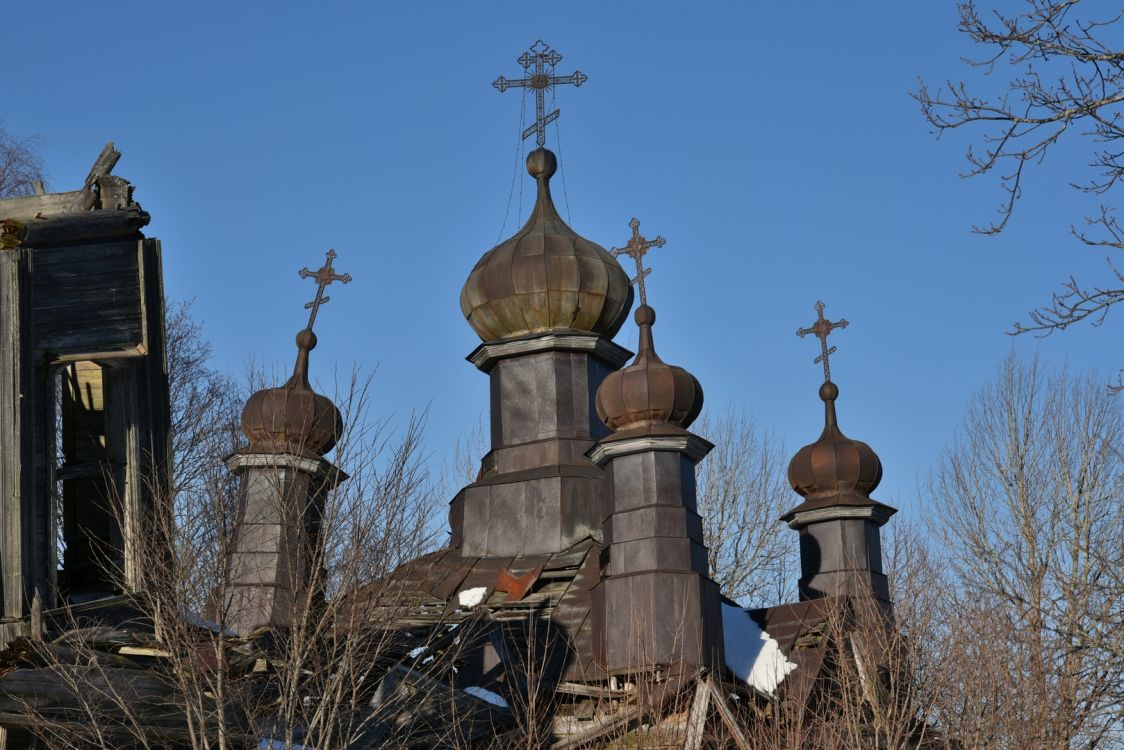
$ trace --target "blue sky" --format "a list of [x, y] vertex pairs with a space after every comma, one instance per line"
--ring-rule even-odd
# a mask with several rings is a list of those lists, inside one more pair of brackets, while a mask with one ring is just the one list
[[[499, 239], [516, 173], [505, 237], [523, 223], [531, 185], [517, 159], [521, 93], [494, 91], [491, 80], [522, 74], [515, 59], [540, 36], [565, 56], [557, 71], [588, 74], [584, 87], [559, 89], [560, 131], [551, 128], [547, 145], [559, 152], [566, 180], [554, 192], [576, 231], [606, 247], [624, 244], [631, 216], [668, 244], [650, 254], [649, 298], [660, 314], [655, 336], [663, 359], [685, 366], [702, 381], [710, 410], [739, 406], [786, 440], [790, 453], [817, 436], [822, 424], [816, 342], [793, 334], [813, 321], [816, 299], [852, 326], [833, 337], [841, 427], [880, 453], [886, 477], [876, 496], [919, 518], [916, 483], [951, 438], [965, 405], [1012, 346], [1079, 368], [1118, 366], [1119, 320], [1041, 340], [1004, 334], [1072, 273], [1089, 280], [1105, 277], [1104, 253], [1082, 248], [1067, 233], [1096, 203], [1065, 186], [1085, 176], [1086, 147], [1066, 142], [1030, 175], [1010, 229], [997, 239], [972, 235], [970, 225], [989, 221], [1001, 197], [994, 179], [961, 180], [969, 133], [934, 140], [909, 93], [924, 79], [978, 79], [959, 59], [973, 50], [957, 31], [954, 2], [490, 3], [122, 3], [110, 10], [89, 3], [19, 3], [5, 9], [7, 76], [0, 115], [11, 132], [44, 135], [52, 190], [76, 189], [104, 142], [114, 140], [125, 155], [115, 171], [137, 185], [136, 197], [154, 218], [147, 232], [163, 240], [168, 298], [194, 300], [221, 367], [240, 372], [248, 359], [287, 370], [314, 286], [297, 278], [297, 268], [318, 266], [329, 246], [338, 250], [337, 268], [355, 277], [320, 313], [313, 370], [324, 381], [334, 366], [376, 368], [376, 409], [401, 415], [430, 406], [429, 445], [438, 461], [487, 406], [487, 378], [462, 359], [479, 343], [458, 310], [459, 289], [475, 261]], [[636, 329], [628, 323], [616, 340], [633, 348]]]

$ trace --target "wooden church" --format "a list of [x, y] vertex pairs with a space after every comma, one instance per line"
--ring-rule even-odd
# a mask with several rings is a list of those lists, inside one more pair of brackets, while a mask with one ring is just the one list
[[[651, 246], [634, 218], [627, 246], [610, 251], [570, 229], [556, 211], [549, 186], [559, 162], [546, 147], [545, 93], [554, 85], [584, 83], [584, 74], [555, 75], [561, 55], [539, 41], [519, 59], [525, 78], [496, 80], [496, 89], [521, 88], [536, 96], [537, 119], [523, 134], [538, 141], [526, 162], [537, 196], [526, 225], [467, 267], [460, 308], [481, 342], [467, 358], [488, 379], [491, 444], [476, 479], [450, 499], [448, 544], [358, 588], [328, 595], [318, 557], [325, 501], [349, 479], [330, 457], [344, 426], [337, 406], [309, 386], [316, 312], [328, 283], [351, 280], [328, 263], [315, 273], [318, 291], [289, 382], [254, 393], [241, 416], [247, 443], [227, 460], [243, 486], [213, 603], [189, 647], [170, 641], [176, 625], [145, 612], [146, 571], [132, 544], [147, 515], [164, 512], [169, 426], [159, 242], [140, 233], [149, 218], [132, 200], [130, 184], [109, 174], [118, 153], [108, 148], [80, 191], [0, 201], [4, 245], [0, 253], [0, 569], [7, 650], [0, 654], [0, 719], [7, 747], [219, 747], [209, 732], [221, 733], [225, 747], [275, 748], [462, 747], [753, 747], [752, 727], [769, 721], [786, 695], [809, 705], [830, 691], [843, 626], [867, 603], [893, 628], [878, 534], [895, 510], [869, 497], [881, 478], [881, 463], [869, 446], [840, 432], [827, 362], [832, 324], [822, 314], [808, 331], [822, 341], [824, 426], [821, 436], [796, 454], [789, 469], [795, 507], [783, 517], [801, 551], [800, 601], [748, 612], [724, 596], [711, 577], [695, 487], [695, 470], [713, 446], [690, 429], [703, 406], [703, 387], [691, 373], [656, 354], [656, 311], [646, 298], [644, 256]], [[285, 660], [300, 628], [328, 611], [331, 619], [316, 635], [322, 668], [292, 672]], [[346, 732], [322, 719], [330, 682], [341, 674], [355, 675]], [[635, 355], [612, 340], [623, 325], [637, 325], [640, 341]], [[188, 696], [183, 673], [218, 680], [199, 696]], [[348, 650], [360, 641], [373, 644], [361, 659]], [[283, 701], [287, 684], [301, 696], [295, 707]], [[92, 604], [113, 600], [102, 622]], [[98, 667], [88, 684], [73, 676]], [[137, 720], [114, 719], [126, 707]]]

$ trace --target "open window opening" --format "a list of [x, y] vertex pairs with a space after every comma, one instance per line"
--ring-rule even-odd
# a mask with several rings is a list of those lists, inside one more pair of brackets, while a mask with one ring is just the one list
[[55, 568], [58, 603], [78, 603], [118, 593], [122, 558], [121, 535], [115, 510], [123, 500], [126, 434], [120, 414], [121, 406], [114, 397], [113, 382], [121, 368], [110, 364], [84, 360], [59, 364], [54, 368], [55, 424], [53, 465]]

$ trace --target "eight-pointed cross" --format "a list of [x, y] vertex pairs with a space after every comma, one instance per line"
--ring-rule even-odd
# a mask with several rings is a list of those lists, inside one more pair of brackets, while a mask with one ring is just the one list
[[808, 334], [814, 334], [821, 341], [821, 355], [815, 358], [814, 363], [822, 363], [824, 368], [825, 382], [830, 382], [829, 355], [835, 352], [838, 347], [832, 346], [828, 349], [827, 338], [833, 330], [846, 328], [849, 324], [845, 318], [837, 322], [832, 322], [824, 318], [823, 311], [825, 306], [822, 301], [817, 301], [815, 306], [818, 318], [810, 328], [798, 329], [797, 334], [802, 338]]
[[[557, 84], [572, 84], [579, 87], [587, 80], [587, 76], [578, 71], [566, 76], [554, 76], [554, 66], [562, 60], [562, 56], [540, 39], [525, 52], [517, 60], [531, 76], [515, 80], [507, 79], [501, 75], [491, 84], [502, 93], [509, 87], [533, 88], [536, 96], [536, 122], [524, 130], [522, 136], [524, 140], [535, 132], [538, 147], [545, 147], [546, 125], [557, 119], [560, 111], [556, 109], [549, 114], [545, 114], [545, 94], [547, 89]], [[550, 66], [550, 73], [546, 71], [546, 66]]]
[[333, 248], [326, 253], [326, 264], [314, 272], [305, 267], [298, 272], [301, 279], [314, 278], [318, 284], [316, 296], [314, 300], [305, 304], [304, 308], [311, 310], [309, 321], [306, 330], [312, 330], [319, 307], [330, 301], [330, 297], [324, 295], [324, 288], [336, 280], [346, 284], [351, 282], [352, 278], [347, 272], [341, 275], [336, 274], [332, 266], [333, 260], [337, 255]]
[[665, 240], [661, 235], [650, 241], [641, 236], [638, 230], [640, 223], [637, 218], [633, 218], [629, 224], [632, 230], [632, 236], [624, 248], [612, 248], [610, 252], [615, 257], [625, 253], [634, 259], [637, 269], [637, 276], [630, 281], [638, 288], [641, 305], [647, 305], [644, 279], [651, 273], [651, 269], [644, 269], [642, 260], [648, 249], [652, 247], [661, 247], [665, 244]]

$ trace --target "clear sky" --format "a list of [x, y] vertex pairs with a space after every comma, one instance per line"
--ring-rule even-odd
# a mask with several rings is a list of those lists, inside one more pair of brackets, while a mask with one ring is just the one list
[[[459, 313], [459, 289], [475, 261], [499, 239], [516, 179], [505, 238], [527, 217], [531, 184], [517, 159], [521, 92], [499, 93], [489, 85], [499, 75], [519, 77], [518, 56], [540, 36], [564, 56], [557, 72], [583, 71], [589, 82], [557, 91], [561, 131], [551, 128], [547, 145], [560, 153], [566, 184], [555, 178], [559, 208], [579, 233], [607, 247], [625, 243], [631, 216], [668, 244], [650, 254], [649, 300], [659, 312], [655, 343], [665, 360], [687, 367], [702, 381], [710, 410], [738, 405], [785, 439], [791, 454], [822, 428], [817, 341], [793, 334], [812, 322], [817, 298], [852, 325], [833, 337], [841, 427], [878, 450], [886, 471], [878, 497], [917, 518], [916, 483], [949, 440], [968, 400], [1012, 346], [1081, 368], [1119, 366], [1120, 320], [1039, 340], [1004, 333], [1070, 275], [1104, 279], [1104, 253], [1079, 247], [1067, 231], [1094, 204], [1065, 185], [1082, 177], [1086, 153], [1075, 140], [1030, 174], [1012, 227], [998, 239], [972, 235], [970, 226], [990, 220], [1001, 196], [994, 180], [960, 180], [966, 138], [934, 139], [910, 95], [920, 79], [975, 78], [959, 59], [972, 51], [957, 29], [954, 2], [683, 2], [447, 3], [123, 2], [112, 5], [73, 2], [7, 3], [4, 12], [4, 83], [0, 114], [10, 132], [45, 136], [51, 189], [77, 189], [104, 142], [114, 140], [125, 155], [115, 172], [135, 182], [137, 199], [154, 217], [146, 232], [163, 240], [168, 298], [194, 299], [221, 367], [240, 372], [248, 359], [287, 369], [315, 286], [296, 277], [300, 266], [318, 267], [328, 247], [338, 250], [337, 268], [355, 277], [320, 313], [313, 373], [329, 381], [333, 366], [376, 368], [376, 408], [401, 414], [430, 405], [429, 447], [438, 461], [487, 406], [487, 378], [462, 359], [479, 343]], [[630, 321], [616, 339], [632, 349], [637, 337]]]

